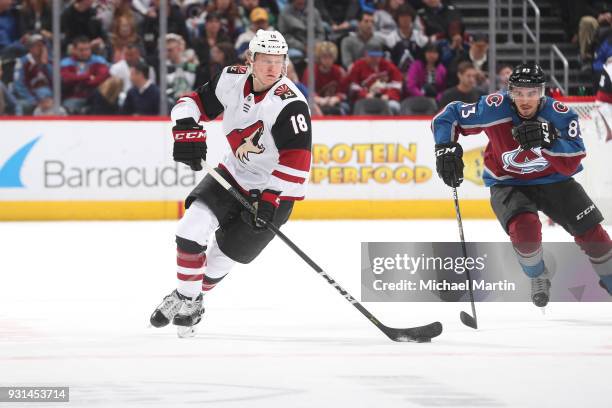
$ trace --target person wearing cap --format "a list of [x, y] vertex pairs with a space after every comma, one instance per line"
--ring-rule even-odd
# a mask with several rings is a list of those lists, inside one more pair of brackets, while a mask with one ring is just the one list
[[269, 25], [269, 15], [265, 8], [255, 7], [250, 11], [250, 25], [248, 29], [238, 37], [235, 43], [235, 47], [236, 53], [241, 60], [245, 60], [245, 53], [248, 49], [249, 43], [255, 35], [258, 30], [273, 31], [273, 27]]
[[53, 104], [53, 97], [52, 90], [47, 86], [37, 88], [34, 93], [38, 102], [36, 107], [33, 112], [32, 116], [66, 116], [67, 114], [66, 110], [61, 106], [59, 106], [59, 111], [55, 112]]
[[39, 87], [52, 88], [52, 66], [49, 60], [47, 48], [43, 36], [39, 34], [29, 35], [29, 39], [27, 44], [29, 53], [17, 60], [14, 71], [14, 79], [13, 83], [14, 95], [17, 101], [16, 112], [17, 115], [30, 115], [39, 102], [35, 92]]
[[402, 84], [402, 75], [398, 68], [391, 62], [383, 58], [384, 53], [380, 45], [370, 43], [365, 46], [363, 57], [357, 60], [352, 66], [344, 82], [345, 88], [355, 104], [354, 114], [395, 114], [399, 113]]

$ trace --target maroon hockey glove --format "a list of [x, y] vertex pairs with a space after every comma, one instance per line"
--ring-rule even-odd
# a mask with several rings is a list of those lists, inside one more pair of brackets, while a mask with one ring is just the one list
[[267, 229], [264, 223], [270, 223], [273, 221], [276, 211], [280, 204], [280, 192], [267, 189], [260, 194], [256, 190], [251, 192], [251, 198], [258, 198], [254, 205], [256, 209], [256, 213], [254, 215], [245, 211], [242, 214], [242, 218], [252, 227], [254, 231], [259, 232], [263, 231]]
[[461, 145], [455, 142], [449, 142], [451, 143], [437, 144], [435, 146], [436, 164], [436, 169], [439, 176], [444, 182], [446, 184], [451, 187], [457, 187], [463, 182], [463, 174], [464, 164], [462, 159], [463, 153]]
[[538, 147], [549, 148], [557, 136], [556, 129], [549, 122], [530, 121], [526, 121], [517, 126], [512, 129], [512, 136], [520, 145], [523, 150], [527, 150]]
[[197, 171], [202, 170], [202, 160], [206, 160], [207, 145], [206, 144], [206, 132], [201, 125], [198, 125], [193, 118], [185, 118], [176, 120], [176, 124], [172, 129], [174, 141], [173, 152], [174, 161], [183, 163], [189, 166], [192, 170]]

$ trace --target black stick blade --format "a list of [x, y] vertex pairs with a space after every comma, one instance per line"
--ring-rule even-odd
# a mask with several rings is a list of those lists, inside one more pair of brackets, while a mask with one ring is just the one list
[[470, 315], [467, 313], [463, 311], [461, 311], [460, 315], [460, 319], [463, 324], [474, 329], [477, 329], [477, 323], [475, 319]]
[[443, 327], [440, 322], [434, 322], [427, 325], [411, 328], [400, 329], [387, 327], [382, 331], [392, 340], [398, 342], [416, 342], [420, 343], [425, 342], [430, 342], [432, 338], [439, 336], [442, 333]]

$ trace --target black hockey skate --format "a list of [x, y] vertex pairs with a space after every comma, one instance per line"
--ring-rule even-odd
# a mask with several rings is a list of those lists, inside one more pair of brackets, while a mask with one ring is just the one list
[[183, 304], [179, 312], [175, 316], [172, 323], [177, 326], [177, 334], [179, 338], [190, 338], [195, 336], [196, 332], [196, 326], [201, 320], [204, 313], [204, 309], [202, 305], [203, 295], [199, 294], [195, 299], [188, 298], [184, 300]]
[[180, 311], [183, 304], [188, 298], [182, 295], [175, 289], [171, 294], [167, 295], [153, 313], [150, 318], [150, 324], [157, 328], [166, 326], [175, 318], [176, 314]]
[[174, 316], [173, 320], [173, 324], [177, 326], [182, 326], [189, 327], [193, 326], [197, 324], [201, 321], [202, 316], [204, 312], [204, 308], [202, 306], [203, 296], [201, 293], [194, 299], [186, 298], [183, 303], [181, 308], [178, 313]]
[[551, 284], [549, 271], [545, 269], [545, 271], [539, 276], [531, 279], [531, 298], [534, 305], [541, 308], [547, 306], [550, 298], [550, 290]]

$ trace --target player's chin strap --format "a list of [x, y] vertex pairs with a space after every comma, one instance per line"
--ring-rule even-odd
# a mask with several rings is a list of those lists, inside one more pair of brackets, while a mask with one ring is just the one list
[[[348, 301], [364, 315], [371, 322], [380, 330], [392, 340], [399, 342], [429, 342], [432, 338], [441, 334], [443, 328], [441, 322], [434, 322], [424, 326], [397, 329], [385, 326], [362, 305], [344, 289], [287, 237], [272, 223], [258, 219], [263, 224], [286, 244], [322, 277], [331, 285]], [[218, 182], [237, 200], [250, 212], [255, 215], [256, 210], [252, 204], [235, 188], [214, 169], [204, 162], [203, 169]]]

